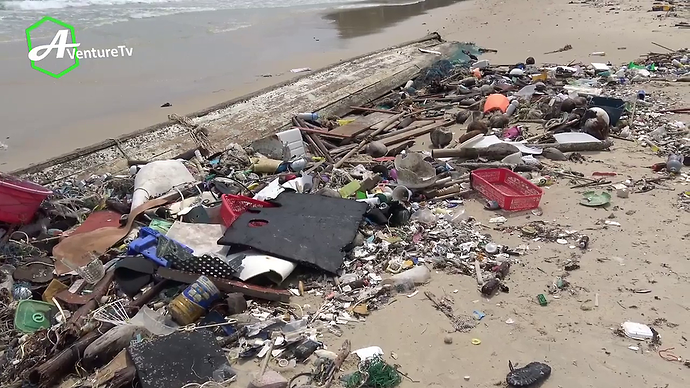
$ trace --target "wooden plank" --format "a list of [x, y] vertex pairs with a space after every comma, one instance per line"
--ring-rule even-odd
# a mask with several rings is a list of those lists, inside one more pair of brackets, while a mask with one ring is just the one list
[[[296, 112], [318, 109], [319, 114], [326, 116], [330, 114], [343, 115], [352, 110], [349, 106], [366, 104], [414, 76], [419, 69], [429, 65], [435, 58], [418, 54], [419, 46], [445, 52], [453, 48], [452, 43], [440, 42], [438, 34], [424, 39], [371, 53], [327, 68], [261, 91], [188, 115], [196, 125], [203, 125], [209, 129], [209, 141], [222, 147], [231, 142], [245, 144], [288, 127], [289, 118]], [[110, 140], [13, 172], [17, 176], [44, 184], [68, 178], [77, 179], [105, 172], [117, 173], [126, 169], [128, 160], [155, 160], [170, 157], [195, 147], [188, 130], [177, 123], [169, 121], [118, 138]]]
[[375, 113], [365, 116], [359, 117], [352, 122], [336, 128], [328, 132], [331, 134], [344, 135], [348, 137], [348, 138], [356, 136], [382, 121], [383, 121], [386, 114], [380, 113]]
[[386, 139], [381, 140], [382, 143], [387, 146], [393, 145], [409, 139], [414, 138], [429, 133], [433, 130], [440, 127], [452, 125], [454, 121], [445, 121], [443, 122], [435, 123], [427, 126], [415, 129], [411, 131], [407, 131], [390, 137]]

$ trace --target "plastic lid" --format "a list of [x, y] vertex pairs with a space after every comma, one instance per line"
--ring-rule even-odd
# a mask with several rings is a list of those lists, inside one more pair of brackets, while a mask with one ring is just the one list
[[33, 300], [21, 300], [18, 304], [14, 319], [14, 325], [16, 329], [25, 333], [32, 333], [42, 328], [46, 328], [47, 329], [51, 327], [51, 318], [54, 314], [55, 308], [52, 304]]

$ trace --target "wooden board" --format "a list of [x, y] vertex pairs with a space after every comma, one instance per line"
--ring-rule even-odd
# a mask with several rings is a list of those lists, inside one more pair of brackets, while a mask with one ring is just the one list
[[377, 124], [382, 121], [386, 118], [390, 116], [382, 113], [375, 112], [366, 116], [359, 117], [352, 122], [348, 124], [341, 126], [329, 131], [329, 135], [330, 134], [344, 135], [348, 137], [353, 137], [358, 135], [362, 133], [371, 127]]
[[393, 145], [409, 139], [415, 138], [422, 135], [429, 133], [434, 129], [444, 126], [447, 126], [453, 123], [449, 121], [445, 121], [436, 123], [409, 131], [403, 132], [397, 135], [381, 140], [382, 143], [387, 146]]

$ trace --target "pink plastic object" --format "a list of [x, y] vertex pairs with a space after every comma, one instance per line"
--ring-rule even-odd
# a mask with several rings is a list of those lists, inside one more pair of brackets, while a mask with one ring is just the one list
[[472, 187], [479, 192], [486, 198], [497, 202], [502, 209], [509, 211], [513, 211], [533, 209], [538, 207], [543, 193], [541, 189], [526, 179], [510, 170], [509, 169], [484, 169], [472, 171], [471, 178]]
[[0, 221], [12, 224], [24, 224], [31, 221], [43, 200], [53, 193], [52, 191], [34, 183], [4, 175], [0, 175]]
[[248, 197], [236, 195], [223, 195], [222, 197], [221, 218], [225, 226], [228, 227], [242, 214], [248, 209], [254, 207], [262, 208], [265, 207], [273, 207], [274, 205], [268, 202], [258, 200]]

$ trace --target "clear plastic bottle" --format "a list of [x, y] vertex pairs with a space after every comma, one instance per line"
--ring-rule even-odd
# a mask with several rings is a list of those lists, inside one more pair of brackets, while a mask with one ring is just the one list
[[675, 174], [679, 173], [683, 165], [684, 158], [682, 155], [676, 154], [670, 154], [667, 159], [666, 168], [669, 173], [671, 173]]
[[407, 284], [411, 282], [415, 285], [425, 284], [430, 280], [431, 274], [428, 268], [424, 265], [420, 265], [395, 275], [392, 278], [394, 284]]

